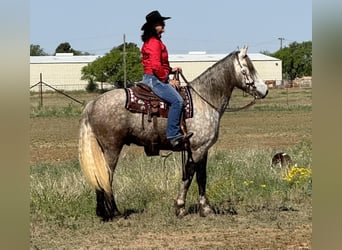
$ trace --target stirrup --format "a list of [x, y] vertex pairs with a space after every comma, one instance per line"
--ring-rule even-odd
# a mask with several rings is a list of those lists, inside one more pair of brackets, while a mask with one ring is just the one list
[[186, 141], [187, 141], [193, 136], [193, 132], [189, 132], [187, 133], [185, 134], [187, 135], [178, 136], [180, 137], [174, 138], [169, 140], [172, 147], [172, 150], [176, 150], [178, 151], [184, 149], [184, 145]]
[[190, 139], [193, 135], [195, 133], [191, 132], [187, 132], [185, 136], [184, 134], [184, 139]]

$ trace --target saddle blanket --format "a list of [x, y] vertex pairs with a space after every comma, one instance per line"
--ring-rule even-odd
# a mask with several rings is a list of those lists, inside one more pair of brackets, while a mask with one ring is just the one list
[[[136, 84], [139, 86], [135, 86], [131, 88], [125, 88], [127, 97], [126, 100], [125, 108], [135, 113], [151, 114], [156, 116], [161, 117], [167, 118], [168, 116], [169, 104], [162, 100], [151, 91], [150, 92], [143, 90], [144, 93], [141, 93], [142, 87], [138, 87], [143, 84]], [[193, 107], [191, 95], [190, 91], [188, 86], [182, 86], [179, 91], [179, 92], [182, 97], [184, 101], [184, 111], [183, 109], [185, 119], [193, 117]], [[142, 88], [146, 89], [146, 85]]]

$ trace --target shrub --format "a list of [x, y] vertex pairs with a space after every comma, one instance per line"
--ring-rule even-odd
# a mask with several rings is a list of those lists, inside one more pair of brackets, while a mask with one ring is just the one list
[[86, 90], [88, 93], [92, 93], [97, 91], [98, 90], [98, 86], [93, 80], [89, 80], [88, 83], [87, 87], [86, 85]]

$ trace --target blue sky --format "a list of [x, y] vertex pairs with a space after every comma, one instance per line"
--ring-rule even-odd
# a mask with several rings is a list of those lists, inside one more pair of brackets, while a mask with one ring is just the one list
[[57, 46], [63, 42], [69, 42], [73, 49], [98, 55], [106, 54], [110, 49], [123, 43], [123, 33], [126, 37], [126, 42], [134, 42], [140, 47], [142, 43], [140, 37], [141, 33], [140, 29], [144, 22], [146, 14], [153, 10], [159, 10], [162, 15], [173, 17], [167, 21], [163, 41], [167, 46], [170, 54], [187, 53], [191, 51], [205, 51], [209, 53], [228, 53], [247, 44], [251, 53], [257, 53], [261, 51], [276, 52], [280, 47], [280, 38], [284, 38], [283, 47], [293, 42], [312, 41], [312, 1], [306, 0], [287, 0], [283, 1], [271, 0], [254, 0], [236, 1], [214, 0], [204, 1], [200, 0], [146, 1], [124, 1], [102, 0], [97, 1], [83, 0], [62, 0], [56, 1], [30, 0], [30, 43], [40, 45], [46, 53], [53, 54]]

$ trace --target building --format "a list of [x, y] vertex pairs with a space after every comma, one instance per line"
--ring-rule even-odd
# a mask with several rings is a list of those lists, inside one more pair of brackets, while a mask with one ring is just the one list
[[[171, 65], [176, 65], [182, 67], [184, 74], [189, 82], [190, 81], [198, 76], [208, 68], [218, 61], [224, 58], [228, 54], [208, 54], [205, 52], [189, 52], [189, 54], [177, 54], [169, 55], [169, 60]], [[282, 80], [282, 60], [259, 53], [248, 53], [248, 55], [260, 76], [262, 80], [272, 82], [270, 81], [281, 82]]]
[[[71, 53], [57, 53], [56, 56], [30, 56], [30, 84], [31, 91], [39, 91], [39, 86], [32, 88], [31, 87], [35, 85], [40, 82], [40, 78], [42, 74], [42, 81], [52, 86], [57, 89], [62, 90], [84, 90], [88, 83], [84, 80], [81, 80], [81, 69], [85, 66], [97, 59], [100, 56], [75, 56]], [[48, 90], [52, 90], [47, 87], [43, 84], [43, 91]]]
[[[57, 53], [56, 56], [30, 56], [30, 91], [39, 91], [39, 83], [42, 76], [42, 82], [50, 85], [57, 89], [69, 91], [72, 90], [84, 90], [88, 83], [87, 81], [81, 79], [81, 69], [101, 56], [90, 55], [84, 56], [75, 56], [71, 53]], [[208, 54], [205, 52], [200, 52], [190, 52], [187, 54], [170, 54], [169, 59], [171, 66], [181, 66], [184, 74], [189, 82], [198, 76], [215, 63], [226, 56], [228, 54]], [[252, 61], [260, 76], [263, 80], [274, 83], [282, 82], [282, 63], [279, 59], [258, 53], [249, 53], [248, 55]], [[49, 90], [48, 86], [43, 85], [43, 91]]]

